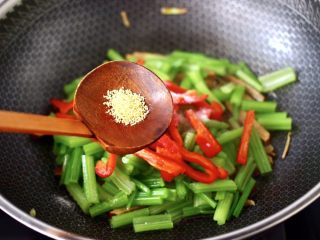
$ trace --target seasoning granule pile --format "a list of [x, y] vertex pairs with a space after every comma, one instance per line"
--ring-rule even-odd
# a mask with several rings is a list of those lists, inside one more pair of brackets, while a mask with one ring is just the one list
[[144, 120], [149, 113], [149, 109], [145, 102], [145, 98], [139, 94], [135, 93], [128, 89], [126, 89], [122, 88], [114, 90], [108, 90], [106, 95], [102, 96], [107, 100], [103, 104], [109, 108], [106, 113], [111, 115], [114, 119], [116, 123], [121, 123], [125, 125], [129, 125], [132, 126]]

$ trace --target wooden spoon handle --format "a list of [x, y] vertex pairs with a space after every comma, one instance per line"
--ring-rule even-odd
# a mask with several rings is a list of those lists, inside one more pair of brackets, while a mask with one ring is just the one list
[[24, 133], [33, 134], [56, 135], [68, 135], [86, 137], [91, 137], [93, 136], [90, 130], [79, 120], [68, 119], [58, 118], [41, 115], [22, 113], [6, 111], [0, 111], [0, 132], [9, 132]]

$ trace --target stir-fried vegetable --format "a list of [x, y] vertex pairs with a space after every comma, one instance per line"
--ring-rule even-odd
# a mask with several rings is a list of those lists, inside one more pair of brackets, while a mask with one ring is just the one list
[[[257, 77], [245, 63], [234, 64], [225, 59], [215, 59], [199, 53], [176, 51], [168, 55], [143, 52], [135, 52], [124, 57], [113, 48], [106, 53], [109, 60], [124, 60], [133, 61], [150, 69], [160, 77], [172, 95], [174, 106], [173, 118], [166, 133], [153, 144], [133, 154], [119, 156], [106, 152], [95, 139], [63, 136], [54, 136], [54, 151], [56, 155], [57, 175], [61, 175], [60, 184], [65, 185], [69, 193], [85, 214], [89, 214], [93, 217], [110, 212], [112, 216], [110, 222], [112, 228], [117, 228], [132, 224], [135, 232], [165, 229], [170, 229], [183, 218], [198, 215], [211, 215], [218, 225], [225, 224], [232, 216], [238, 217], [245, 206], [259, 204], [248, 198], [256, 182], [254, 178], [258, 172], [262, 175], [272, 172], [271, 162], [276, 153], [270, 142], [270, 130], [292, 130], [292, 120], [286, 112], [276, 112], [277, 103], [273, 101], [264, 101], [265, 97], [261, 92], [268, 92], [283, 86], [296, 80], [296, 75], [290, 67], [263, 76]], [[52, 99], [51, 101], [56, 117], [75, 118], [73, 111], [73, 96], [80, 79], [75, 80], [64, 86], [66, 100]], [[184, 12], [178, 9], [163, 9], [163, 14], [180, 14]], [[287, 154], [291, 138], [289, 134], [283, 155]]]

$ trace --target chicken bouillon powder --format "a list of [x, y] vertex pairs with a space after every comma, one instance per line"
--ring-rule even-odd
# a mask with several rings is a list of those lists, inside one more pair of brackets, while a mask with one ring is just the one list
[[144, 120], [149, 113], [149, 109], [145, 102], [145, 98], [139, 94], [135, 93], [128, 89], [126, 89], [122, 88], [114, 90], [108, 90], [106, 95], [102, 96], [107, 100], [102, 103], [108, 107], [106, 113], [111, 115], [114, 119], [116, 123], [121, 123], [125, 125], [129, 125], [132, 126]]

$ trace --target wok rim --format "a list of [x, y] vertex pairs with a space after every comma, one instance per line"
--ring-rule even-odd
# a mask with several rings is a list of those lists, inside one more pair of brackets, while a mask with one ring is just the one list
[[[205, 238], [207, 240], [238, 239], [242, 239], [253, 235], [259, 233], [272, 227], [282, 222], [300, 211], [306, 207], [320, 197], [320, 182], [301, 197], [283, 209], [274, 214], [255, 223], [247, 226], [243, 228], [238, 229], [231, 232], [219, 235], [213, 237]], [[1, 194], [0, 197], [0, 209], [19, 222], [32, 229], [42, 234], [55, 239], [60, 240], [87, 240], [93, 238], [84, 237], [77, 234], [60, 229], [35, 218], [31, 216], [15, 206], [9, 201]]]

